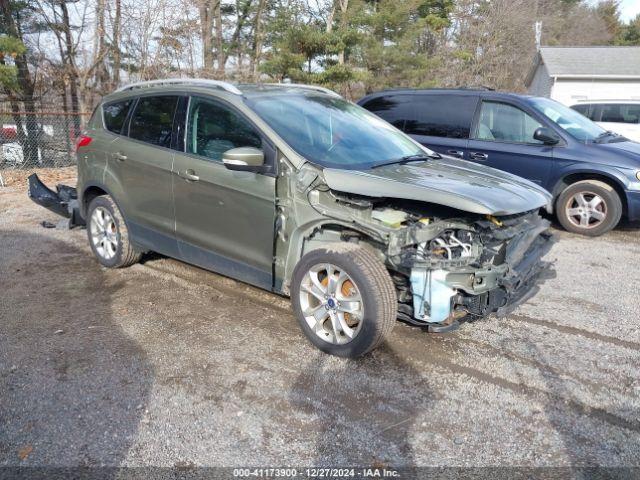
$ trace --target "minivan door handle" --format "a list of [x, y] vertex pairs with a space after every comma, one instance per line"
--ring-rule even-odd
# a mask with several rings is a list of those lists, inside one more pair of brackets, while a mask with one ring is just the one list
[[191, 168], [187, 170], [180, 172], [178, 172], [178, 175], [188, 181], [199, 181], [199, 178]]
[[485, 153], [475, 152], [471, 152], [470, 154], [470, 158], [473, 160], [481, 161], [485, 161], [488, 159], [488, 155]]
[[447, 154], [455, 157], [462, 158], [463, 158], [464, 154], [464, 152], [459, 150], [447, 150]]

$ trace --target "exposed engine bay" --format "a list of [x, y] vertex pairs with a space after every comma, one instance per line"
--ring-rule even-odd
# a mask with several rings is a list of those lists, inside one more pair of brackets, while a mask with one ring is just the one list
[[[505, 314], [533, 292], [542, 271], [550, 265], [540, 259], [549, 251], [552, 244], [552, 236], [548, 229], [551, 223], [542, 218], [537, 209], [517, 214], [496, 216], [469, 212], [431, 203], [391, 198], [374, 198], [331, 190], [325, 185], [313, 183], [305, 194], [314, 209], [337, 220], [348, 221], [348, 225], [316, 229], [307, 237], [305, 250], [313, 247], [314, 242], [339, 241], [364, 242], [379, 252], [390, 272], [396, 286], [398, 301], [398, 318], [409, 323], [428, 327], [432, 331], [446, 331], [455, 329], [461, 320], [474, 320], [495, 312]], [[345, 212], [351, 213], [345, 219]]]

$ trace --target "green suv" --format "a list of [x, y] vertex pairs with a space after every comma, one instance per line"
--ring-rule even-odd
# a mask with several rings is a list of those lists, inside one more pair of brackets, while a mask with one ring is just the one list
[[541, 259], [551, 245], [548, 224], [537, 212], [552, 200], [547, 191], [519, 177], [431, 152], [381, 119], [325, 88], [295, 85], [233, 85], [219, 81], [178, 79], [135, 83], [103, 98], [78, 143], [77, 209], [87, 225], [89, 243], [99, 262], [106, 267], [125, 267], [138, 261], [144, 252], [154, 251], [290, 297], [297, 320], [308, 339], [324, 352], [353, 358], [374, 349], [388, 335], [397, 319], [438, 332], [453, 330], [463, 321], [503, 312], [531, 294], [545, 264]]

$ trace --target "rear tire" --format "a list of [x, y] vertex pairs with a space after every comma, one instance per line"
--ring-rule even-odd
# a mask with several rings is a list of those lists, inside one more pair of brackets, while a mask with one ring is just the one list
[[567, 231], [593, 237], [602, 235], [616, 227], [622, 217], [622, 202], [616, 190], [610, 185], [604, 182], [596, 180], [584, 180], [569, 185], [558, 197], [556, 204], [557, 217], [560, 223]]
[[292, 305], [300, 326], [309, 340], [323, 352], [338, 356], [354, 358], [365, 354], [380, 345], [393, 328], [397, 315], [397, 301], [395, 287], [385, 266], [374, 253], [355, 244], [340, 243], [311, 251], [303, 256], [296, 266], [292, 277], [291, 296]]
[[87, 215], [87, 232], [90, 246], [99, 263], [108, 268], [121, 268], [130, 266], [138, 262], [141, 257], [141, 253], [136, 251], [132, 245], [126, 223], [118, 207], [110, 196], [105, 195], [94, 198], [89, 205]]

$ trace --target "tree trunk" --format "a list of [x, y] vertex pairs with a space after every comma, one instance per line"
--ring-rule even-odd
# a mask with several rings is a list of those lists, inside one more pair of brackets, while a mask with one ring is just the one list
[[[342, 31], [346, 28], [347, 24], [347, 12], [349, 0], [339, 0], [340, 8], [340, 30]], [[338, 61], [340, 65], [344, 65], [345, 59], [346, 54], [343, 48], [338, 54]]]
[[66, 51], [66, 63], [69, 75], [69, 86], [72, 112], [74, 121], [73, 123], [74, 127], [73, 132], [74, 137], [79, 135], [81, 128], [80, 124], [79, 111], [78, 78], [77, 70], [75, 66], [75, 54], [69, 14], [65, 0], [60, 0], [59, 4], [62, 12], [62, 26]]
[[115, 16], [113, 26], [113, 40], [112, 44], [113, 56], [113, 65], [112, 88], [118, 87], [120, 82], [121, 57], [120, 46], [121, 7], [121, 0], [115, 0]]
[[215, 4], [215, 25], [216, 43], [217, 65], [217, 77], [222, 79], [225, 75], [226, 57], [226, 53], [224, 48], [223, 29], [221, 5], [221, 0], [217, 0]]
[[201, 36], [203, 48], [203, 66], [206, 71], [212, 71], [214, 66], [213, 43], [212, 30], [213, 32], [213, 18], [211, 4], [210, 0], [200, 0], [199, 9], [201, 32]]
[[104, 64], [105, 52], [105, 33], [105, 0], [96, 0], [96, 6], [95, 10], [96, 16], [96, 33], [95, 38], [96, 42], [94, 46], [94, 57], [93, 61], [96, 66], [94, 75], [95, 85], [99, 90], [103, 90], [108, 80], [108, 73]]
[[254, 23], [254, 43], [250, 66], [253, 79], [256, 83], [259, 79], [259, 65], [262, 53], [263, 44], [264, 40], [263, 19], [266, 4], [266, 0], [259, 0]]

